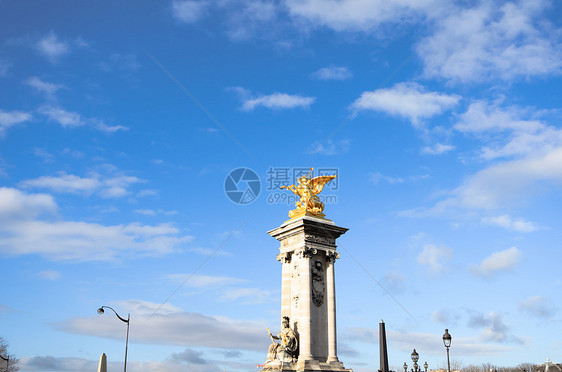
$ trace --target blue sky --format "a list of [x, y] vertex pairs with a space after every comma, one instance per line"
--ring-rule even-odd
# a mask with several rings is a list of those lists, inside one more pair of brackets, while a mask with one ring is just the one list
[[[559, 261], [561, 257], [562, 130], [561, 126], [562, 4], [557, 1], [375, 1], [295, 0], [275, 1], [208, 1], [38, 2], [0, 1], [0, 278], [4, 284], [0, 301], [1, 334], [21, 361], [22, 371], [69, 371], [95, 369], [100, 354], [106, 352], [112, 370], [121, 369], [126, 326], [111, 314], [97, 315], [95, 309], [104, 304], [132, 317], [128, 368], [132, 371], [247, 371], [264, 362], [269, 340], [265, 328], [280, 328], [280, 264], [275, 260], [279, 243], [265, 233], [285, 221], [291, 206], [269, 183], [268, 171], [295, 173], [308, 167], [335, 170], [339, 182], [325, 191], [327, 217], [350, 230], [338, 240], [341, 257], [336, 264], [339, 356], [354, 371], [378, 370], [378, 320], [387, 322], [390, 366], [399, 369], [414, 347], [431, 368], [446, 365], [446, 354], [440, 338], [447, 327], [452, 335], [451, 359], [461, 363], [512, 365], [556, 360], [562, 351]], [[261, 193], [245, 206], [231, 202], [223, 190], [228, 172], [241, 167], [251, 168], [261, 179]]]

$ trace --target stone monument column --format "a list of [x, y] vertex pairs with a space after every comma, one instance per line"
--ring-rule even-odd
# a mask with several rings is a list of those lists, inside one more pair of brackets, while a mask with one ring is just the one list
[[327, 287], [328, 315], [327, 313], [328, 321], [328, 357], [327, 362], [339, 362], [337, 355], [337, 341], [336, 318], [335, 282], [334, 264], [336, 259], [339, 258], [339, 253], [335, 252], [331, 252], [326, 256], [327, 262]]
[[350, 372], [337, 358], [337, 348], [335, 278], [335, 260], [340, 257], [336, 249], [336, 239], [346, 232], [347, 228], [336, 226], [331, 220], [324, 218], [324, 205], [317, 196], [330, 181], [337, 175], [312, 177], [312, 167], [308, 176], [298, 177], [298, 185], [283, 186], [280, 188], [292, 191], [300, 199], [295, 203], [296, 209], [289, 212], [290, 219], [277, 228], [267, 232], [280, 242], [280, 251], [276, 258], [282, 263], [282, 297], [281, 301], [282, 331], [276, 336], [268, 330], [272, 343], [269, 348], [267, 358], [262, 371], [273, 372], [321, 372], [325, 371]]
[[281, 296], [281, 318], [284, 316], [290, 316], [291, 298], [291, 269], [292, 253], [285, 253], [277, 255], [277, 260], [282, 263], [282, 288], [283, 290]]
[[335, 277], [334, 269], [335, 261], [339, 254], [336, 250], [336, 239], [349, 229], [337, 226], [331, 220], [305, 215], [287, 221], [279, 227], [268, 232], [273, 237], [280, 241], [280, 250], [278, 258], [282, 265], [282, 295], [281, 308], [282, 316], [289, 317], [292, 328], [298, 336], [299, 351], [296, 363], [285, 363], [275, 368], [264, 367], [264, 371], [348, 371], [338, 359], [337, 352]]
[[310, 282], [310, 263], [309, 259], [311, 251], [303, 247], [298, 254], [301, 258], [300, 266], [297, 270], [297, 274], [300, 278], [300, 282], [298, 287], [295, 292], [299, 299], [298, 309], [297, 307], [291, 315], [293, 315], [299, 329], [300, 343], [299, 360], [303, 361], [312, 359], [311, 318], [311, 300], [309, 296], [303, 295], [311, 291]]

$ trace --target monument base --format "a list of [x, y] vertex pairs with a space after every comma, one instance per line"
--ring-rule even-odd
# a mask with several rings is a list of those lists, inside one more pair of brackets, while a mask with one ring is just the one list
[[291, 363], [287, 362], [283, 363], [279, 362], [271, 362], [265, 365], [261, 371], [266, 372], [338, 372], [353, 372], [352, 370], [344, 367], [343, 363], [338, 361], [328, 362], [321, 362], [314, 360], [307, 360], [303, 361], [299, 361], [295, 363]]
[[[336, 310], [334, 264], [339, 255], [336, 248], [336, 239], [346, 232], [347, 228], [336, 226], [334, 222], [305, 211], [302, 215], [291, 214], [292, 219], [284, 223], [279, 227], [267, 232], [280, 242], [278, 258], [282, 265], [281, 315], [283, 320], [283, 329], [275, 339], [281, 341], [277, 344], [273, 338], [262, 372], [353, 372], [344, 366], [337, 357]], [[281, 358], [279, 351], [288, 346], [291, 351], [297, 344], [299, 349], [289, 358]]]

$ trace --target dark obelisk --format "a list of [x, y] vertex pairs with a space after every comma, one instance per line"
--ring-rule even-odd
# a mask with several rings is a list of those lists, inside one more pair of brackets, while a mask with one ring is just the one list
[[389, 372], [388, 358], [387, 351], [387, 344], [386, 339], [385, 324], [383, 320], [382, 319], [379, 325], [379, 335], [380, 357], [380, 367], [379, 372]]

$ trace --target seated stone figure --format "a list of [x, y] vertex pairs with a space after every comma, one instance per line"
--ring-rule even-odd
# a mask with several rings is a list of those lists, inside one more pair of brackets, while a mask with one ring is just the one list
[[[296, 333], [290, 328], [290, 322], [289, 317], [285, 316], [283, 318], [283, 328], [277, 336], [271, 334], [268, 328], [268, 331], [272, 341], [267, 354], [266, 364], [274, 362], [296, 362], [298, 357], [298, 341]], [[275, 340], [280, 340], [280, 343], [275, 342]]]

